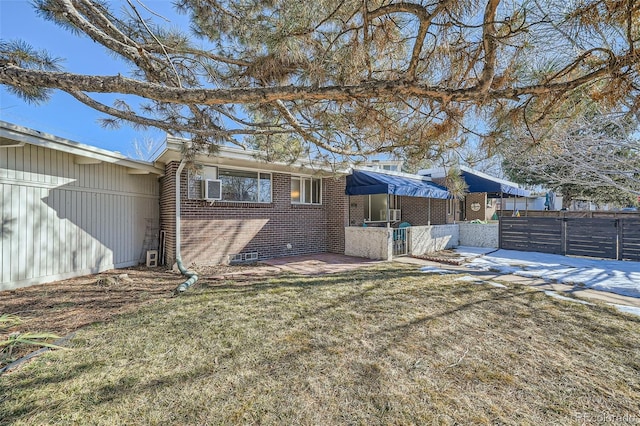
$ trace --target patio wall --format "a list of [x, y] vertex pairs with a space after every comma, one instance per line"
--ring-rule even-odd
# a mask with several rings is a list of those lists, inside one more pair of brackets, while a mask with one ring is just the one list
[[499, 248], [499, 223], [493, 223], [483, 224], [475, 223], [459, 223], [459, 245], [462, 246], [476, 247]]
[[345, 255], [360, 257], [379, 260], [392, 260], [392, 228], [380, 227], [345, 227]]
[[455, 247], [459, 245], [459, 227], [456, 223], [451, 225], [415, 226], [410, 227], [409, 238], [410, 254], [417, 255], [434, 252]]
[[[408, 228], [409, 255], [421, 255], [459, 246], [484, 247], [498, 247], [498, 223], [482, 224], [460, 223], [459, 224], [422, 226], [412, 226]], [[379, 227], [362, 227], [353, 226], [345, 228], [345, 255], [381, 260], [391, 260], [393, 251], [393, 228]]]

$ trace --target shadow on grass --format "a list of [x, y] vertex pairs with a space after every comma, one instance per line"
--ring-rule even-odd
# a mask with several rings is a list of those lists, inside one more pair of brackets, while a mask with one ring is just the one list
[[251, 293], [280, 288], [292, 288], [303, 289], [309, 287], [330, 286], [334, 285], [357, 284], [370, 281], [383, 282], [410, 277], [425, 276], [422, 272], [413, 268], [401, 267], [379, 267], [375, 268], [365, 268], [347, 272], [317, 275], [301, 275], [293, 273], [286, 273], [275, 276], [261, 277], [240, 277], [236, 279], [226, 280], [220, 283], [204, 281], [198, 283], [194, 290], [180, 296], [185, 298], [196, 297], [204, 291], [213, 292], [231, 290], [241, 293]]
[[[266, 377], [286, 381], [290, 369], [301, 368], [301, 359], [311, 355], [333, 359], [336, 348], [349, 344], [352, 337], [342, 331], [331, 339], [313, 339], [324, 331], [313, 326], [328, 326], [327, 334], [341, 328], [336, 311], [346, 306], [355, 312], [361, 305], [364, 312], [375, 316], [377, 309], [393, 309], [393, 302], [401, 297], [409, 315], [402, 317], [382, 317], [379, 323], [368, 332], [376, 332], [374, 359], [370, 365], [359, 360], [348, 361], [345, 371], [353, 376], [355, 384], [366, 389], [379, 385], [379, 367], [373, 361], [386, 354], [397, 344], [411, 338], [412, 332], [439, 319], [456, 316], [480, 306], [484, 311], [509, 308], [500, 306], [504, 301], [517, 300], [517, 306], [536, 314], [539, 304], [547, 296], [528, 287], [514, 286], [504, 289], [454, 281], [456, 276], [452, 275], [431, 283], [429, 276], [412, 267], [376, 267], [342, 273], [313, 276], [304, 276], [291, 274], [253, 279], [249, 281], [214, 283], [204, 282], [154, 313], [157, 317], [163, 315], [165, 308], [173, 310], [192, 305], [196, 312], [204, 308], [203, 298], [236, 300], [236, 310], [249, 301], [251, 297], [279, 290], [285, 290], [310, 296], [297, 308], [298, 316], [291, 319], [278, 319], [275, 327], [285, 328], [303, 318], [308, 321], [303, 327], [291, 327], [292, 332], [309, 333], [309, 340], [300, 339], [288, 347], [274, 345], [274, 349], [256, 353], [255, 363], [245, 366], [251, 372], [243, 377], [239, 392], [260, 385], [260, 381]], [[156, 390], [191, 387], [195, 382], [220, 373], [219, 362], [229, 369], [232, 375], [237, 363], [235, 351], [244, 351], [244, 346], [229, 352], [219, 353], [214, 362], [210, 353], [185, 370], [179, 371], [170, 370], [141, 378], [127, 371], [120, 378], [69, 397], [79, 399], [83, 410], [89, 412], [92, 408], [130, 398], [143, 393], [153, 395]], [[85, 364], [81, 363], [67, 371], [53, 369], [51, 373], [46, 370], [35, 377], [21, 376], [19, 380], [12, 381], [11, 390], [0, 382], [0, 395], [26, 393], [38, 386], [70, 381], [83, 374], [104, 375], [103, 363]], [[25, 398], [26, 403], [11, 410], [0, 408], [0, 415], [9, 423], [23, 419], [40, 408], [44, 402]], [[565, 311], [558, 315], [562, 320], [588, 324], [592, 319], [587, 312], [598, 307], [580, 305], [571, 311], [573, 315], [568, 317]], [[419, 283], [408, 288], [394, 286], [403, 280], [424, 278], [425, 286]], [[604, 318], [591, 326], [594, 331], [615, 334], [615, 327], [607, 332]], [[414, 291], [421, 299], [412, 312], [411, 298]], [[270, 313], [287, 308], [286, 302], [280, 300]], [[541, 317], [556, 315], [554, 311], [538, 313]], [[337, 292], [313, 293], [313, 289], [333, 290]], [[202, 321], [215, 320], [215, 315], [203, 316]], [[553, 300], [554, 305], [567, 306], [566, 302]], [[602, 311], [610, 315], [616, 313], [607, 309]], [[134, 317], [138, 313], [130, 313], [123, 317]], [[200, 322], [200, 318], [188, 318]]]

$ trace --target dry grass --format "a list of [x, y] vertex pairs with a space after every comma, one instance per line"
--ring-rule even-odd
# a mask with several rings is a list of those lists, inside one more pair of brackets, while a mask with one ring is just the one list
[[626, 419], [640, 424], [640, 319], [602, 306], [586, 306], [554, 299], [525, 287], [499, 288], [456, 281], [454, 276], [422, 275], [413, 268], [387, 265], [348, 273], [314, 277], [284, 276], [242, 285], [229, 281], [222, 285], [207, 287], [206, 282], [181, 298], [161, 299], [107, 323], [94, 325], [79, 331], [72, 342], [73, 350], [52, 352], [0, 379], [0, 416], [5, 423], [26, 424], [368, 424], [591, 424], [603, 419]]

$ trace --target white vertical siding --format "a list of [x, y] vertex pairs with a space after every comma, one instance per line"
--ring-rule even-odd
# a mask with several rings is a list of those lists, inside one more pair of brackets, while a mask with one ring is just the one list
[[0, 290], [13, 288], [96, 272], [116, 267], [135, 265], [140, 261], [147, 218], [157, 225], [159, 216], [157, 175], [128, 175], [126, 167], [105, 163], [85, 165], [76, 165], [72, 154], [27, 144], [21, 148], [0, 148]]

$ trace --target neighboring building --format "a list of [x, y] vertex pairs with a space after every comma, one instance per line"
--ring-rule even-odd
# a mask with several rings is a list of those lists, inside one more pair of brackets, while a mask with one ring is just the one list
[[375, 159], [369, 161], [364, 164], [364, 168], [365, 167], [371, 168], [375, 170], [380, 170], [396, 172], [402, 172], [402, 168], [404, 163], [402, 160], [393, 160], [387, 159], [385, 160]]
[[548, 193], [548, 195], [521, 197], [511, 198], [507, 200], [503, 200], [502, 205], [502, 210], [512, 211], [517, 210], [521, 212], [528, 211], [540, 211], [549, 210], [554, 211], [561, 210], [563, 198], [562, 196], [557, 196], [552, 193]]
[[14, 288], [94, 273], [110, 269], [135, 265], [143, 261], [147, 248], [157, 245], [159, 188], [157, 179], [164, 172], [151, 164], [131, 160], [120, 155], [0, 121], [0, 290]]
[[[467, 186], [467, 193], [463, 200], [459, 201], [458, 214], [458, 221], [489, 220], [495, 217], [496, 213], [500, 210], [506, 210], [509, 204], [514, 197], [528, 197], [530, 192], [522, 188], [516, 183], [494, 177], [482, 172], [477, 171], [464, 166], [460, 166], [460, 175], [464, 180]], [[447, 175], [447, 169], [443, 168], [435, 168], [417, 171], [419, 175], [432, 177], [433, 181], [442, 183]]]

